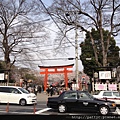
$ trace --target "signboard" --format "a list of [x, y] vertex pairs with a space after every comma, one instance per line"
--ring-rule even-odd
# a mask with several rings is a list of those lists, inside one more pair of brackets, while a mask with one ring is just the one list
[[99, 71], [99, 79], [111, 79], [111, 71]]
[[4, 80], [4, 73], [0, 73], [0, 80]]
[[117, 84], [108, 84], [108, 89], [111, 90], [117, 90]]
[[107, 90], [107, 84], [95, 84], [95, 90]]

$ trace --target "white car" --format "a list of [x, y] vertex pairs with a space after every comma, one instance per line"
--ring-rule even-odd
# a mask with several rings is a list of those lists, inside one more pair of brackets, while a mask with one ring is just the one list
[[105, 99], [113, 101], [118, 105], [120, 105], [120, 93], [117, 91], [99, 91], [101, 92], [97, 95], [92, 95], [96, 98], [101, 99]]
[[37, 98], [35, 94], [31, 93], [30, 93], [25, 89], [21, 87], [13, 86], [0, 86], [0, 103], [8, 103], [19, 104], [23, 106], [27, 104], [36, 104], [37, 102]]

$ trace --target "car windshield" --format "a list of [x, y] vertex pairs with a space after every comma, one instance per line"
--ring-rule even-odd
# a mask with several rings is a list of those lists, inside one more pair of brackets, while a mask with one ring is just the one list
[[17, 88], [21, 91], [22, 91], [22, 93], [30, 94], [29, 93], [26, 89], [21, 88]]
[[115, 97], [120, 97], [120, 96], [119, 92], [113, 92], [113, 95], [117, 96]]

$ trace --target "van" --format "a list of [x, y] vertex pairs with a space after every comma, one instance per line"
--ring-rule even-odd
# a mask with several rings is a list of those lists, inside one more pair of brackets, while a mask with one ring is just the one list
[[25, 89], [21, 87], [15, 86], [0, 86], [0, 103], [5, 103], [20, 104], [22, 106], [29, 104], [36, 104], [37, 102], [37, 97], [34, 93], [30, 93]]

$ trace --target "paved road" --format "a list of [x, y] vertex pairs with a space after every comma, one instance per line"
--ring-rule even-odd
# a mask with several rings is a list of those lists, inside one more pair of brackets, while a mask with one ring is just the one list
[[[17, 105], [9, 105], [9, 112], [6, 111], [7, 106], [5, 105], [7, 104], [1, 104], [0, 107], [0, 114], [24, 114], [22, 115], [27, 114], [31, 114], [46, 115], [86, 115], [84, 114], [89, 115], [88, 113], [83, 114], [85, 113], [58, 113], [57, 111], [50, 108], [47, 108], [46, 104], [47, 102], [48, 97], [49, 97], [46, 93], [42, 92], [43, 93], [38, 93], [37, 96], [37, 105], [34, 106], [34, 105], [21, 106]], [[120, 115], [120, 111], [118, 108], [117, 111], [115, 114], [116, 114], [116, 113]], [[51, 97], [55, 97], [59, 95], [54, 95]]]
[[[43, 93], [38, 93], [37, 96], [37, 105], [30, 105], [22, 106], [13, 104], [9, 104], [9, 106], [6, 105], [8, 104], [0, 104], [0, 114], [39, 114], [44, 112], [48, 110], [49, 110], [46, 105], [48, 97], [49, 97], [46, 93], [42, 92]], [[53, 95], [53, 97], [57, 96], [58, 95]]]
[[[38, 93], [37, 96], [37, 100], [40, 101], [47, 101], [48, 97], [49, 97], [51, 96], [49, 96], [44, 92], [40, 93]], [[53, 95], [52, 97], [55, 97], [59, 95]]]

